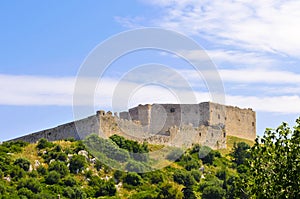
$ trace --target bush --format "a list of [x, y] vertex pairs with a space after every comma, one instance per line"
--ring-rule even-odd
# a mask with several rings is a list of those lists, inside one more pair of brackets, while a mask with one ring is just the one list
[[41, 175], [46, 175], [47, 173], [47, 169], [45, 167], [41, 166], [40, 166], [37, 168], [37, 172]]
[[56, 171], [50, 171], [46, 177], [45, 181], [46, 183], [51, 185], [53, 184], [57, 184], [59, 182], [61, 175]]
[[86, 192], [84, 192], [79, 188], [75, 187], [75, 188], [68, 187], [64, 189], [63, 196], [65, 196], [67, 198], [83, 199], [85, 199], [87, 197], [85, 193]]
[[89, 191], [90, 193], [94, 192], [93, 193], [92, 195], [95, 197], [104, 196], [111, 196], [115, 195], [116, 191], [115, 184], [113, 180], [111, 179], [107, 181], [103, 180], [97, 176], [93, 176], [90, 180], [89, 182], [89, 186], [93, 187], [93, 191]]
[[153, 184], [158, 184], [164, 182], [164, 176], [161, 172], [157, 171], [156, 171], [149, 173], [150, 177], [150, 182]]
[[136, 173], [132, 172], [128, 172], [126, 176], [125, 176], [123, 181], [125, 181], [123, 182], [129, 185], [137, 186], [142, 184], [142, 178]]
[[113, 175], [114, 179], [118, 182], [121, 180], [124, 175], [124, 172], [120, 171], [121, 170], [116, 170]]
[[63, 180], [63, 182], [65, 186], [69, 186], [72, 187], [77, 185], [77, 182], [73, 177], [69, 176], [67, 177]]
[[183, 198], [183, 194], [177, 187], [170, 183], [163, 183], [160, 188], [160, 193], [159, 191], [158, 199], [181, 199]]
[[202, 194], [202, 198], [205, 199], [222, 199], [224, 197], [225, 193], [225, 192], [221, 187], [215, 186], [209, 186], [205, 188], [204, 189]]
[[68, 155], [67, 157], [66, 153], [62, 152], [58, 152], [60, 153], [57, 153], [57, 158], [56, 159], [60, 161], [64, 162], [68, 160]]
[[86, 164], [86, 160], [84, 156], [80, 155], [74, 155], [70, 161], [70, 165], [69, 168], [71, 172], [72, 173], [76, 174], [77, 173], [80, 171], [82, 171], [85, 167], [87, 163]]
[[54, 146], [54, 144], [50, 142], [48, 142], [48, 140], [44, 138], [43, 138], [39, 140], [37, 145], [37, 149], [41, 150], [42, 149], [49, 148]]
[[37, 180], [33, 178], [28, 178], [30, 179], [22, 179], [17, 187], [18, 191], [19, 190], [22, 188], [26, 188], [30, 190], [34, 193], [37, 193], [41, 191], [41, 186], [39, 182], [38, 180], [37, 182]]
[[200, 182], [201, 176], [201, 172], [198, 170], [193, 170], [192, 169], [191, 174], [195, 180], [196, 182]]
[[104, 196], [114, 196], [116, 193], [116, 189], [115, 184], [111, 178], [110, 180], [106, 181], [102, 181], [104, 182], [100, 184], [97, 188], [95, 195], [95, 197]]
[[51, 171], [55, 171], [59, 173], [62, 177], [66, 176], [69, 172], [69, 170], [65, 163], [59, 161], [55, 161], [53, 162], [49, 165], [49, 169], [48, 169], [51, 173]]
[[195, 184], [195, 181], [191, 174], [185, 171], [181, 170], [177, 170], [173, 175], [173, 177], [174, 181], [187, 187], [192, 185]]
[[29, 171], [30, 165], [30, 161], [26, 159], [22, 158], [19, 158], [15, 160], [14, 165], [18, 166], [24, 170], [25, 171]]
[[12, 177], [14, 179], [21, 179], [26, 175], [25, 171], [18, 166], [13, 166], [12, 168], [11, 166], [9, 173], [10, 177]]

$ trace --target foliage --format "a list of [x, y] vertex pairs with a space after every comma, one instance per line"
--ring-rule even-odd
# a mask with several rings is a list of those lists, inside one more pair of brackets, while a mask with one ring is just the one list
[[195, 183], [195, 181], [192, 175], [190, 174], [192, 173], [177, 170], [173, 175], [173, 177], [174, 181], [187, 187], [190, 186], [194, 185]]
[[148, 157], [149, 158], [147, 153], [149, 152], [148, 145], [145, 141], [143, 144], [139, 144], [137, 141], [129, 140], [128, 140], [121, 136], [115, 134], [110, 137], [110, 139], [122, 149], [124, 149], [130, 152], [130, 156], [134, 159], [138, 161], [144, 161], [144, 162], [148, 161]]
[[296, 125], [292, 130], [286, 123], [282, 123], [276, 130], [267, 129], [263, 137], [255, 139], [257, 140], [251, 151], [250, 170], [251, 177], [249, 180], [250, 195], [255, 195], [260, 198], [298, 198], [300, 193], [300, 152], [300, 118], [296, 120]]
[[183, 198], [183, 194], [179, 189], [178, 191], [178, 186], [177, 188], [174, 184], [167, 182], [165, 183], [163, 183], [160, 187], [160, 191], [158, 195], [158, 198], [161, 199], [181, 199]]
[[19, 158], [15, 160], [14, 165], [18, 166], [25, 171], [28, 171], [30, 167], [30, 163], [29, 160], [28, 160], [24, 158]]
[[87, 164], [86, 161], [85, 157], [81, 155], [75, 155], [75, 157], [74, 155], [70, 161], [70, 165], [69, 166], [70, 172], [75, 174], [81, 171], [85, 168], [86, 164]]
[[69, 172], [69, 170], [65, 163], [59, 161], [56, 161], [52, 162], [49, 166], [48, 170], [51, 172], [51, 171], [55, 171], [59, 173], [62, 177], [66, 176]]
[[124, 180], [124, 184], [125, 182], [126, 184], [136, 186], [141, 184], [142, 183], [142, 179], [139, 174], [132, 172], [130, 172], [126, 174], [123, 180]]
[[247, 163], [245, 162], [250, 156], [250, 146], [244, 142], [240, 142], [238, 143], [234, 143], [233, 150], [230, 154], [232, 156], [234, 164], [235, 162], [237, 166]]
[[45, 180], [46, 183], [51, 185], [53, 184], [57, 184], [59, 181], [61, 177], [60, 173], [59, 173], [56, 171], [50, 171], [46, 177]]
[[[242, 143], [236, 142], [233, 146], [231, 153], [227, 155], [222, 155], [217, 151], [197, 144], [185, 151], [179, 148], [172, 148], [166, 157], [170, 160], [177, 160], [163, 169], [144, 173], [150, 169], [149, 165], [156, 164], [157, 160], [148, 156], [149, 149], [147, 143], [141, 144], [137, 142], [128, 140], [123, 137], [114, 135], [109, 139], [104, 139], [94, 135], [90, 136], [86, 141], [68, 141], [50, 142], [41, 139], [37, 145], [20, 142], [4, 143], [0, 145], [0, 199], [17, 198], [30, 198], [34, 199], [41, 198], [56, 199], [58, 194], [63, 198], [116, 198], [160, 199], [171, 198], [227, 198], [231, 199], [240, 198], [296, 198], [299, 194], [299, 158], [299, 141], [300, 123], [298, 119], [295, 129], [290, 129], [285, 123], [275, 130], [267, 129], [264, 136], [256, 140], [256, 144], [250, 149], [248, 142]], [[29, 171], [30, 165], [29, 159], [32, 163], [35, 159], [40, 162], [39, 166], [33, 166], [33, 171]], [[87, 157], [77, 154], [82, 150], [88, 151]], [[34, 150], [30, 156], [24, 155], [24, 151], [30, 150]], [[131, 154], [141, 154], [146, 156], [139, 157]], [[110, 167], [112, 165], [121, 170], [116, 170]], [[126, 168], [129, 172], [121, 171]], [[151, 145], [151, 149], [157, 146]]]
[[209, 165], [213, 164], [214, 159], [215, 157], [215, 153], [210, 147], [206, 146], [201, 146], [203, 147], [200, 147], [198, 154], [199, 159], [201, 159], [204, 164], [211, 164]]
[[207, 186], [209, 187], [205, 187], [202, 194], [202, 198], [205, 199], [222, 199], [225, 194], [225, 192], [222, 188], [215, 186]]
[[54, 144], [50, 142], [48, 142], [48, 140], [44, 138], [43, 138], [39, 140], [37, 145], [37, 149], [41, 150], [42, 149], [49, 148], [54, 146]]

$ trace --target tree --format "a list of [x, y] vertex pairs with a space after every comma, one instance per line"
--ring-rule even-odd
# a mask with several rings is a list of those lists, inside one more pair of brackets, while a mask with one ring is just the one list
[[250, 173], [251, 175], [249, 185], [250, 195], [254, 195], [260, 198], [299, 198], [300, 190], [299, 191], [300, 183], [300, 132], [300, 118], [296, 120], [296, 125], [292, 130], [286, 123], [282, 123], [276, 130], [266, 129], [263, 138], [257, 138], [255, 144], [252, 149], [252, 157], [250, 160]]
[[250, 157], [250, 146], [244, 142], [239, 142], [238, 144], [234, 143], [233, 151], [230, 154], [232, 158], [233, 156], [233, 162], [238, 166], [245, 163], [246, 159]]

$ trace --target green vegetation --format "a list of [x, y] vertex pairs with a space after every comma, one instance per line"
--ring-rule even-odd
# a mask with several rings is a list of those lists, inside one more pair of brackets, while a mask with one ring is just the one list
[[[195, 145], [185, 151], [178, 148], [170, 148], [165, 160], [170, 165], [160, 170], [146, 172], [155, 161], [149, 157], [148, 152], [163, 148], [160, 146], [150, 145], [129, 140], [114, 134], [110, 139], [103, 139], [93, 135], [84, 141], [69, 140], [52, 142], [42, 139], [36, 144], [29, 144], [21, 141], [0, 144], [0, 199], [14, 198], [19, 199], [51, 198], [56, 199], [59, 195], [61, 199], [70, 198], [78, 199], [91, 198], [173, 199], [188, 198], [220, 199], [227, 198], [231, 199], [238, 198], [297, 198], [300, 193], [300, 154], [300, 120], [297, 120], [297, 126], [291, 129], [284, 123], [275, 130], [267, 129], [263, 137], [256, 140], [255, 144], [243, 142], [234, 142], [228, 152], [213, 150], [205, 146]], [[111, 165], [121, 170], [113, 169], [107, 165]], [[239, 140], [232, 136], [231, 140]]]

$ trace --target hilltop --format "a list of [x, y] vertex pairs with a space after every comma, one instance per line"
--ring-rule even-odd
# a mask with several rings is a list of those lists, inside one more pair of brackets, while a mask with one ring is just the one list
[[[208, 147], [203, 147], [196, 145], [188, 149], [180, 156], [183, 151], [179, 148], [172, 148], [163, 163], [169, 165], [163, 169], [139, 174], [136, 169], [142, 169], [150, 165], [156, 161], [145, 155], [144, 161], [140, 161], [130, 155], [126, 156], [127, 152], [134, 150], [139, 150], [142, 152], [149, 152], [161, 149], [164, 146], [156, 145], [151, 145], [146, 143], [140, 144], [134, 141], [128, 140], [120, 136], [114, 135], [110, 139], [112, 145], [122, 150], [127, 158], [126, 162], [120, 164], [127, 170], [131, 170], [131, 173], [110, 168], [94, 157], [88, 150], [82, 141], [68, 140], [64, 140], [52, 142], [42, 139], [38, 143], [30, 144], [22, 141], [5, 143], [0, 146], [0, 160], [1, 158], [0, 171], [0, 198], [58, 198], [58, 194], [62, 198], [139, 198], [191, 198], [195, 197], [199, 198], [207, 192], [215, 191], [218, 195], [223, 196], [230, 193], [228, 190], [234, 189], [233, 180], [237, 177], [238, 173], [232, 157], [227, 153], [231, 150], [225, 151], [210, 150]], [[239, 138], [229, 138], [229, 142], [230, 146]], [[175, 157], [179, 153], [179, 159], [172, 163], [173, 156]], [[205, 153], [206, 157], [199, 156], [200, 153]], [[105, 141], [101, 137], [96, 141]]]

